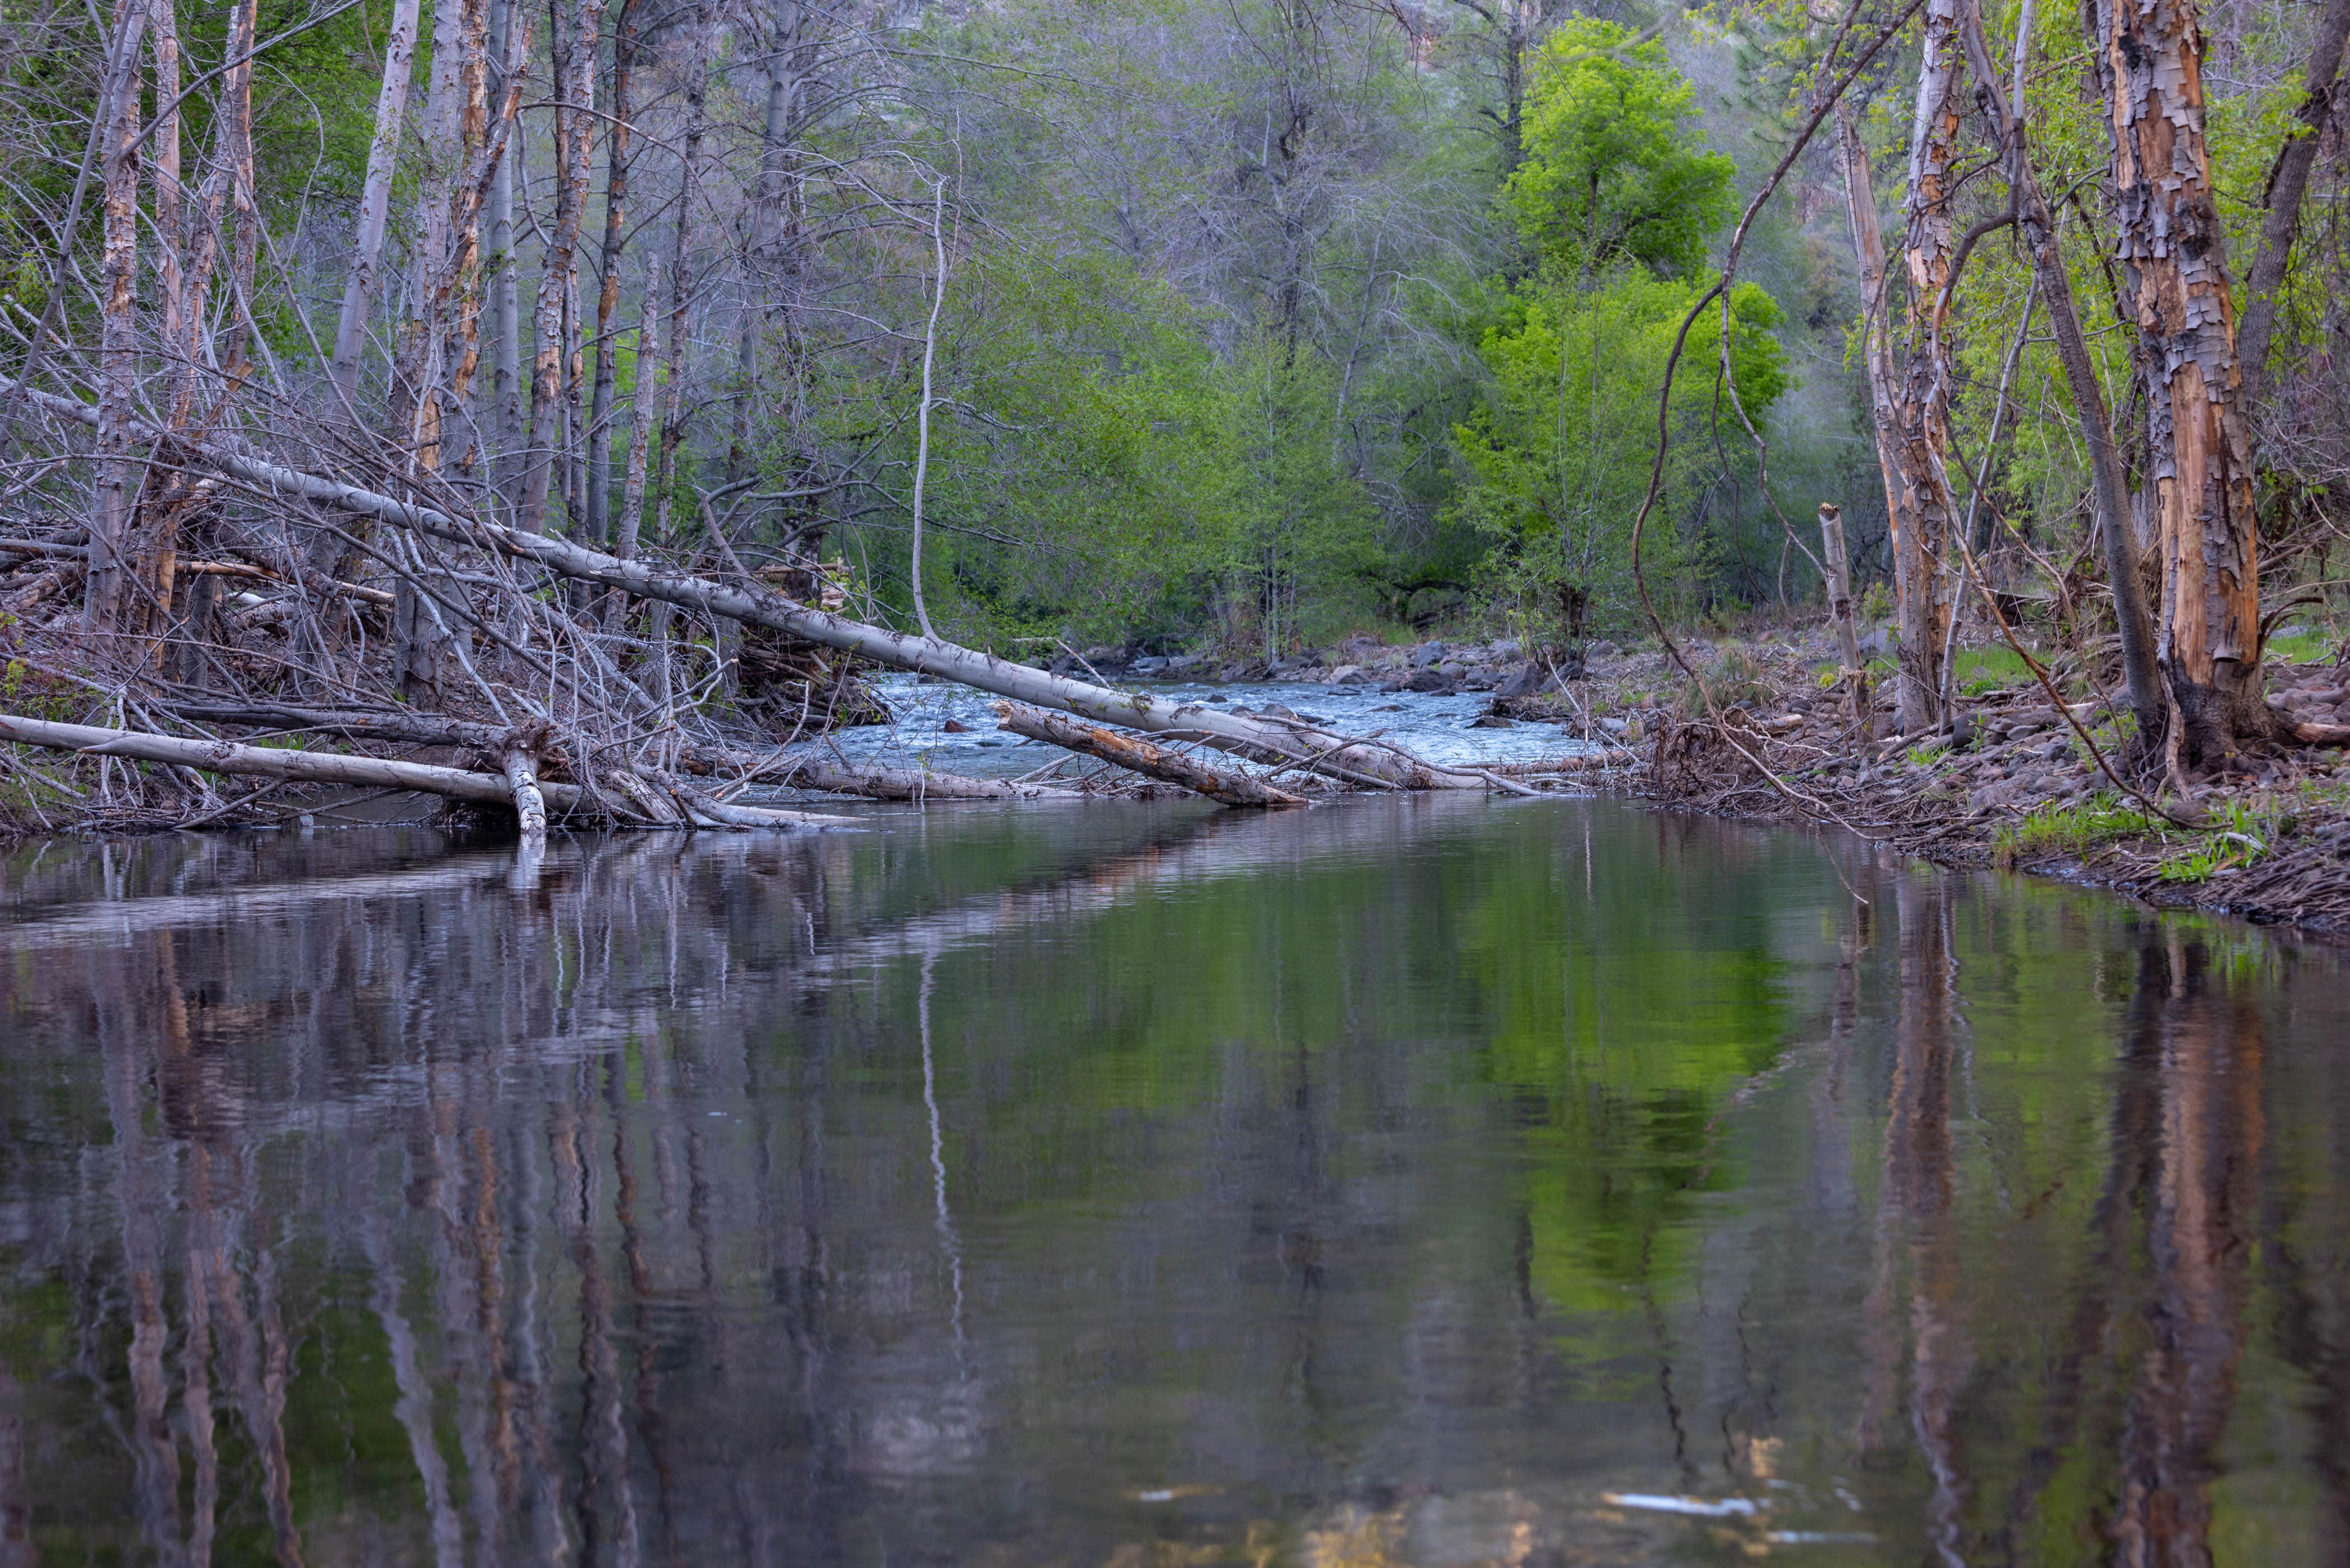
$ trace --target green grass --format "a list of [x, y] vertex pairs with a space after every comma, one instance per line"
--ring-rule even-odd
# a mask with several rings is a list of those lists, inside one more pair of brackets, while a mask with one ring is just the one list
[[1955, 686], [1965, 695], [1977, 698], [1989, 691], [2033, 683], [2034, 678], [2028, 663], [2012, 649], [2002, 642], [1978, 648], [1963, 648], [1956, 650], [1953, 657]]
[[2081, 856], [2109, 843], [2147, 833], [2155, 825], [2144, 813], [2124, 805], [2110, 792], [2101, 792], [2072, 805], [2043, 805], [2012, 826], [2001, 829], [1993, 847], [1994, 861], [2003, 868], [2011, 868], [2024, 860], [2060, 855]]
[[2281, 629], [2268, 639], [2264, 650], [2265, 658], [2280, 662], [2306, 663], [2334, 658], [2341, 642], [2324, 628], [2298, 626]]

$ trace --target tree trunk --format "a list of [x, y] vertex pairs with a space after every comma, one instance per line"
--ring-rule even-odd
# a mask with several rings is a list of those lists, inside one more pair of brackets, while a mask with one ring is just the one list
[[537, 774], [537, 760], [528, 748], [518, 744], [509, 748], [503, 756], [503, 771], [517, 816], [520, 835], [525, 844], [544, 844], [547, 829], [547, 802]]
[[2164, 573], [2158, 654], [2183, 725], [2179, 756], [2190, 767], [2224, 767], [2234, 758], [2240, 739], [2270, 737], [2282, 732], [2262, 696], [2255, 498], [2250, 435], [2241, 403], [2224, 232], [2213, 202], [2200, 72], [2202, 41], [2195, 0], [2094, 0], [2114, 154], [2119, 258], [2135, 307], [2148, 409], [2148, 456]]
[[[760, 384], [760, 349], [770, 312], [760, 306], [764, 295], [758, 286], [783, 271], [786, 212], [791, 200], [792, 140], [799, 95], [799, 35], [806, 9], [796, 3], [780, 5], [766, 67], [767, 85], [762, 125], [761, 158], [750, 209], [744, 296], [739, 317], [734, 429], [727, 475], [730, 483], [739, 479], [754, 439], [754, 412], [764, 405]], [[791, 305], [781, 310], [788, 330]]]
[[1866, 673], [1858, 647], [1850, 588], [1848, 554], [1839, 508], [1828, 502], [1818, 506], [1823, 548], [1824, 585], [1831, 621], [1837, 633], [1842, 665], [1849, 673], [1849, 693], [1854, 717], [1863, 741], [1871, 739], [1871, 711]]
[[180, 47], [172, 0], [151, 0], [151, 11], [157, 115], [152, 132], [156, 278], [161, 308], [161, 352], [167, 367], [167, 382], [173, 387], [172, 422], [184, 419], [184, 390], [189, 379], [187, 321], [190, 314], [183, 268], [184, 227], [180, 109], [176, 102], [182, 89]]
[[2263, 219], [2245, 288], [2245, 308], [2238, 339], [2241, 404], [2251, 414], [2259, 414], [2270, 390], [2268, 366], [2275, 327], [2278, 295], [2287, 274], [2308, 181], [2332, 114], [2337, 76], [2350, 26], [2350, 0], [2329, 0], [2318, 21], [2303, 75], [2304, 96], [2270, 173], [2263, 197]]
[[117, 0], [114, 22], [115, 47], [123, 65], [103, 141], [103, 237], [99, 288], [101, 318], [99, 365], [96, 479], [89, 533], [89, 566], [85, 587], [85, 619], [91, 631], [109, 635], [121, 630], [132, 593], [130, 566], [133, 510], [138, 494], [133, 457], [133, 408], [139, 376], [135, 311], [141, 87], [137, 65], [148, 16], [147, 0]]
[[352, 257], [333, 348], [332, 379], [346, 405], [355, 412], [355, 392], [376, 276], [387, 228], [390, 186], [400, 145], [419, 18], [419, 0], [395, 0], [390, 20], [374, 128], [359, 208]]
[[558, 104], [556, 162], [557, 182], [555, 221], [545, 254], [535, 314], [529, 431], [518, 525], [527, 533], [543, 533], [555, 469], [561, 447], [565, 298], [571, 283], [588, 195], [593, 125], [594, 59], [604, 0], [576, 0], [559, 10], [553, 44], [553, 89]]
[[[510, 137], [494, 164], [489, 193], [489, 258], [493, 370], [487, 426], [493, 455], [489, 472], [495, 508], [511, 519], [515, 495], [514, 459], [522, 439], [518, 279], [514, 253], [514, 178], [521, 161], [521, 147]], [[511, 58], [517, 0], [493, 0], [490, 20], [494, 93], [502, 103], [514, 73]]]
[[[793, 763], [780, 771], [779, 781], [813, 790], [883, 799], [920, 802], [927, 799], [1076, 800], [1086, 798], [1079, 791], [1055, 785], [993, 779], [978, 779], [920, 769], [847, 766], [821, 758]], [[689, 753], [683, 763], [691, 770], [694, 760]]]
[[[504, 776], [443, 766], [361, 756], [243, 745], [227, 742], [178, 738], [132, 731], [39, 721], [0, 713], [0, 741], [97, 755], [129, 758], [235, 775], [265, 777], [302, 783], [410, 790], [488, 804], [513, 804], [514, 788]], [[575, 785], [542, 784], [544, 803], [562, 812], [579, 806], [584, 794]]]
[[[398, 336], [388, 402], [391, 439], [401, 446], [419, 473], [438, 472], [440, 404], [433, 393], [441, 379], [440, 354], [443, 340], [440, 313], [463, 151], [463, 5], [452, 3], [435, 5], [427, 91], [419, 130], [424, 166], [420, 170], [407, 317]], [[313, 561], [324, 570], [341, 545], [321, 538]]]
[[1305, 805], [1307, 800], [1252, 775], [1205, 766], [1191, 758], [1128, 735], [1009, 701], [993, 704], [1003, 730], [1103, 760], [1132, 773], [1174, 784], [1225, 805], [1262, 806]]
[[1898, 431], [1899, 385], [1891, 345], [1889, 274], [1866, 151], [1849, 108], [1840, 99], [1835, 108], [1849, 223], [1860, 277], [1864, 315], [1863, 369], [1870, 395], [1871, 427], [1886, 492], [1889, 518], [1900, 504], [1900, 487], [1897, 481], [1902, 461]]
[[686, 83], [687, 128], [682, 141], [675, 239], [670, 263], [670, 309], [654, 496], [656, 542], [668, 539], [677, 452], [684, 438], [683, 391], [686, 338], [693, 285], [691, 244], [694, 209], [698, 206], [701, 153], [706, 130], [706, 96], [709, 60], [715, 29], [715, 8], [706, 4], [697, 11]]
[[251, 305], [256, 280], [259, 243], [253, 142], [253, 58], [258, 45], [258, 0], [236, 0], [232, 5], [226, 47], [231, 59], [217, 103], [216, 161], [225, 207], [223, 234], [227, 245], [229, 306], [228, 331], [218, 353], [223, 372], [231, 387], [242, 383], [250, 371], [247, 358], [253, 329]]
[[632, 392], [631, 427], [625, 462], [621, 505], [613, 540], [613, 553], [622, 560], [635, 559], [639, 546], [651, 439], [656, 410], [656, 371], [659, 353], [660, 265], [657, 255], [648, 255]]
[[1887, 473], [1899, 617], [1900, 653], [1896, 687], [1902, 730], [1912, 733], [1930, 727], [1941, 720], [1939, 667], [1952, 608], [1945, 561], [1955, 509], [1945, 462], [1950, 355], [1944, 331], [1948, 287], [1955, 246], [1951, 182], [1961, 109], [1962, 55], [1959, 36], [1958, 0], [1929, 0], [1923, 16], [1923, 46], [1905, 202], [1904, 260], [1909, 286], [1907, 353], [1893, 407], [1894, 465]]
[[461, 161], [451, 193], [448, 251], [442, 268], [442, 296], [435, 308], [445, 333], [439, 357], [443, 377], [430, 390], [442, 408], [437, 426], [443, 432], [440, 455], [443, 471], [464, 472], [472, 470], [476, 441], [471, 426], [470, 389], [479, 363], [479, 323], [482, 299], [480, 224], [488, 133], [488, 37], [486, 0], [443, 0], [459, 6], [462, 57], [458, 75]]
[[642, 0], [623, 0], [617, 16], [611, 82], [610, 122], [607, 133], [607, 187], [604, 230], [598, 268], [599, 281], [596, 337], [597, 361], [587, 431], [586, 535], [601, 548], [612, 540], [610, 508], [610, 429], [616, 385], [616, 348], [632, 131], [633, 79]]

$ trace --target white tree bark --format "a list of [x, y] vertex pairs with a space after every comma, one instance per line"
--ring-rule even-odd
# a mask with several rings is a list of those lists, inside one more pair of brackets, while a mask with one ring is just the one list
[[373, 134], [363, 187], [352, 259], [337, 328], [331, 369], [332, 380], [348, 407], [355, 394], [361, 350], [387, 227], [390, 188], [400, 143], [419, 20], [419, 0], [395, 0], [390, 21]]

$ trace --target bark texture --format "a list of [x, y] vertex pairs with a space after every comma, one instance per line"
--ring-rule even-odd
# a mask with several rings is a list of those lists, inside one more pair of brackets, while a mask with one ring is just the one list
[[2233, 314], [2222, 227], [2213, 201], [2201, 76], [2202, 36], [2195, 0], [2095, 0], [2095, 39], [2106, 90], [2116, 202], [2117, 251], [2139, 333], [2139, 362], [2148, 410], [2147, 454], [2164, 586], [2157, 652], [2182, 723], [2180, 758], [2190, 767], [2225, 766], [2242, 739], [2272, 737], [2281, 729], [2262, 700], [2256, 516], [2251, 438], [2241, 403]]
[[1903, 259], [1908, 287], [1906, 351], [1893, 387], [1891, 462], [1887, 470], [1901, 646], [1896, 689], [1902, 729], [1912, 733], [1931, 727], [1941, 719], [1939, 669], [1953, 608], [1945, 562], [1956, 510], [1946, 464], [1950, 357], [1946, 314], [1954, 251], [1953, 167], [1961, 115], [1963, 71], [1958, 0], [1928, 0], [1904, 208]]

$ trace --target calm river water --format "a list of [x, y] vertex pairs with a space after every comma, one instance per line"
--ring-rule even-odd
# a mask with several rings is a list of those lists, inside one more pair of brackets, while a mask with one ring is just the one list
[[1908, 868], [1864, 846], [1659, 815], [1611, 802], [1378, 799], [1268, 815], [1116, 805], [876, 813], [866, 833], [559, 840], [540, 868], [401, 827], [26, 847], [0, 861], [0, 1568], [38, 1563], [1354, 1565], [1807, 1563], [2341, 1564], [2350, 1555], [2350, 980], [2337, 953], [2070, 891]]

